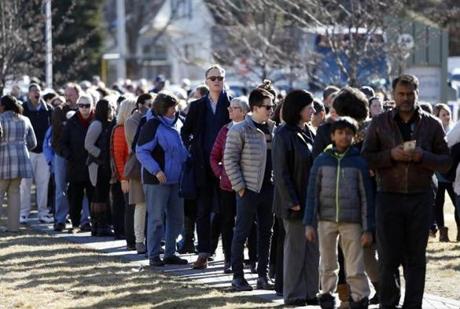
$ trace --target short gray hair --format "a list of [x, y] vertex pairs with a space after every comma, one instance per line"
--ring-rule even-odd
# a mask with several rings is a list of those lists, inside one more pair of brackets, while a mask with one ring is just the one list
[[246, 114], [248, 113], [250, 109], [249, 107], [248, 98], [245, 96], [238, 96], [240, 97], [233, 98], [230, 103], [230, 104], [234, 104], [239, 106], [241, 108], [242, 112]]

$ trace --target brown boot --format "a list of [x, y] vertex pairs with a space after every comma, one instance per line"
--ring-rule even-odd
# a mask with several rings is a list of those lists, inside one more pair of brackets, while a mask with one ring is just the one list
[[195, 262], [193, 264], [192, 268], [195, 269], [205, 269], [207, 268], [207, 264], [208, 258], [205, 256], [199, 256]]
[[439, 237], [439, 241], [442, 242], [449, 242], [448, 232], [448, 228], [446, 227], [440, 227], [439, 230], [440, 234]]
[[346, 284], [338, 284], [337, 286], [337, 290], [338, 296], [340, 300], [342, 303], [347, 302], [349, 302], [350, 296], [350, 290], [348, 284], [344, 283]]

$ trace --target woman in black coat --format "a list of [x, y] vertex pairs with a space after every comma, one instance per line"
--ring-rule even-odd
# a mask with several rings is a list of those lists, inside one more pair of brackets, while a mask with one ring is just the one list
[[313, 161], [312, 151], [313, 135], [306, 124], [314, 112], [312, 94], [303, 90], [294, 90], [287, 95], [283, 104], [282, 117], [285, 123], [276, 131], [272, 146], [272, 157], [275, 187], [273, 208], [276, 216], [282, 218], [285, 231], [283, 271], [283, 297], [286, 305], [296, 305], [317, 304], [316, 297], [319, 285], [319, 275], [318, 271], [319, 259], [319, 252], [318, 243], [308, 243], [304, 235], [304, 227], [302, 221], [305, 204], [309, 174]]
[[110, 197], [110, 182], [111, 178], [110, 153], [110, 137], [114, 124], [113, 120], [114, 114], [114, 108], [110, 102], [105, 99], [101, 99], [96, 104], [94, 120], [89, 127], [86, 136], [84, 146], [88, 153], [88, 167], [90, 180], [94, 188], [94, 194], [91, 200], [91, 204], [92, 236], [113, 236], [111, 224]]
[[[72, 229], [78, 228], [80, 222], [83, 199], [85, 192], [89, 202], [93, 194], [93, 188], [90, 182], [88, 170], [86, 165], [88, 154], [84, 147], [85, 137], [89, 126], [93, 118], [93, 109], [92, 98], [83, 94], [78, 101], [78, 110], [66, 123], [63, 129], [62, 136], [60, 140], [60, 145], [62, 150], [63, 156], [68, 162], [67, 166], [68, 170], [69, 190], [69, 212], [72, 223]], [[89, 223], [80, 227], [82, 231], [86, 231], [90, 229]]]

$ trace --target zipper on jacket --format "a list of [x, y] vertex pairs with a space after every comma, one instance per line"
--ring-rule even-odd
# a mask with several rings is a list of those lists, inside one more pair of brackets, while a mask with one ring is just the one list
[[337, 168], [336, 185], [336, 222], [339, 223], [339, 186], [340, 182], [341, 166], [341, 162], [342, 158], [337, 158], [338, 162]]

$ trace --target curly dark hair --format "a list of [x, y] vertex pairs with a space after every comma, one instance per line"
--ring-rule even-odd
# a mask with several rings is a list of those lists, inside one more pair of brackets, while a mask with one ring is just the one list
[[271, 80], [266, 79], [264, 80], [263, 80], [262, 84], [260, 84], [256, 87], [262, 89], [263, 89], [269, 92], [273, 95], [274, 98], [277, 98], [277, 94], [278, 96], [276, 89], [274, 88]]
[[337, 94], [333, 102], [333, 106], [339, 116], [347, 116], [351, 117], [357, 121], [364, 121], [368, 116], [369, 111], [369, 107], [367, 98], [359, 89], [351, 87], [343, 87]]
[[23, 109], [21, 105], [16, 98], [10, 95], [6, 95], [2, 97], [1, 96], [0, 105], [4, 107], [4, 111], [12, 111], [16, 113], [17, 114], [21, 114], [23, 113]]

